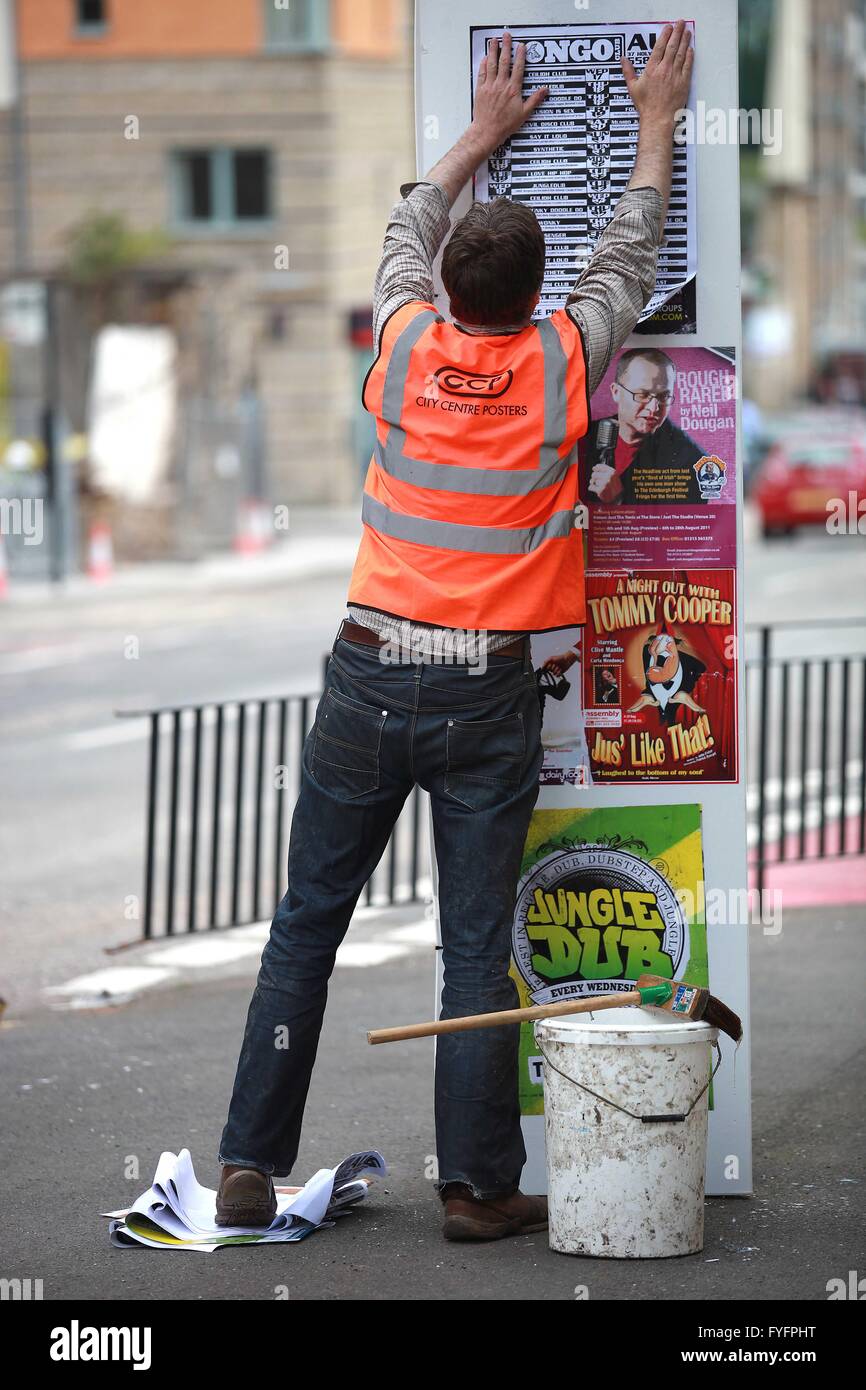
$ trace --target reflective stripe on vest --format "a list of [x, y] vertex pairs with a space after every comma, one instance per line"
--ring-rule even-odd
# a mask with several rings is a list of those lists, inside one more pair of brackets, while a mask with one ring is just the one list
[[531, 528], [504, 528], [463, 525], [412, 516], [394, 511], [365, 493], [362, 499], [362, 521], [383, 534], [405, 541], [447, 549], [482, 554], [499, 555], [528, 553], [552, 537], [568, 536], [574, 526], [574, 509], [557, 512], [542, 524]]

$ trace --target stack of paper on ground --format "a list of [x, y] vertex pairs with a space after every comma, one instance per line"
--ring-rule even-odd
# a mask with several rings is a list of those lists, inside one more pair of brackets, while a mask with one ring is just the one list
[[227, 1245], [297, 1241], [321, 1227], [334, 1225], [334, 1218], [365, 1198], [372, 1177], [387, 1174], [386, 1162], [378, 1151], [364, 1151], [350, 1155], [335, 1169], [320, 1169], [301, 1189], [276, 1187], [277, 1213], [269, 1228], [217, 1226], [215, 1218], [216, 1191], [201, 1186], [195, 1176], [190, 1152], [183, 1148], [178, 1155], [168, 1150], [161, 1155], [151, 1187], [126, 1210], [102, 1214], [110, 1219], [110, 1237], [113, 1244], [121, 1246], [139, 1244], [162, 1249], [186, 1249], [210, 1252]]

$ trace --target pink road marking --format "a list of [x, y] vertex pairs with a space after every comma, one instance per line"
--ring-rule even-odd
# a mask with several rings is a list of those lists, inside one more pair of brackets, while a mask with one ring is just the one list
[[[844, 823], [844, 844], [849, 853], [845, 856], [822, 859], [816, 857], [820, 850], [820, 833], [818, 827], [808, 828], [804, 838], [804, 851], [808, 858], [799, 860], [792, 857], [799, 853], [799, 832], [787, 834], [785, 838], [785, 852], [791, 862], [771, 863], [765, 866], [764, 885], [767, 890], [777, 889], [783, 891], [785, 904], [790, 907], [824, 904], [845, 904], [866, 902], [866, 858], [859, 852], [859, 817], [848, 817]], [[838, 820], [828, 821], [825, 831], [825, 852], [836, 855], [840, 847], [840, 828], [843, 823]], [[755, 887], [754, 851], [749, 852], [749, 885]], [[778, 852], [779, 845], [777, 840], [765, 847], [771, 858]]]

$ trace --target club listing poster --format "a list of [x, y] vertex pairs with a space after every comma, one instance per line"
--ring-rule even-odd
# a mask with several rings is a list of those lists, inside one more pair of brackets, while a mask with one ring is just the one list
[[[620, 60], [627, 58], [639, 73], [648, 61], [660, 29], [657, 22], [516, 25], [510, 29], [514, 39], [525, 44], [524, 98], [543, 85], [549, 94], [529, 119], [484, 161], [475, 174], [475, 197], [484, 202], [502, 196], [531, 207], [544, 232], [547, 253], [538, 317], [550, 315], [565, 302], [628, 186], [637, 150], [639, 118], [628, 91]], [[664, 233], [657, 256], [655, 289], [640, 314], [639, 330], [652, 334], [694, 334], [696, 330], [696, 154], [694, 141], [676, 140], [672, 149], [673, 167]], [[473, 102], [481, 63], [502, 32], [499, 27], [471, 28]], [[694, 38], [694, 24], [687, 22]]]

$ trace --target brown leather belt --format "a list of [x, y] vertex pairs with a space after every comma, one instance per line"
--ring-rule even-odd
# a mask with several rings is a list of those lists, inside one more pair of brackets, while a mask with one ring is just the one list
[[[378, 648], [389, 645], [392, 639], [382, 638], [375, 631], [347, 619], [342, 622], [337, 638]], [[516, 639], [504, 647], [498, 648], [491, 655], [510, 657], [523, 657], [526, 649], [527, 637], [521, 637]]]

